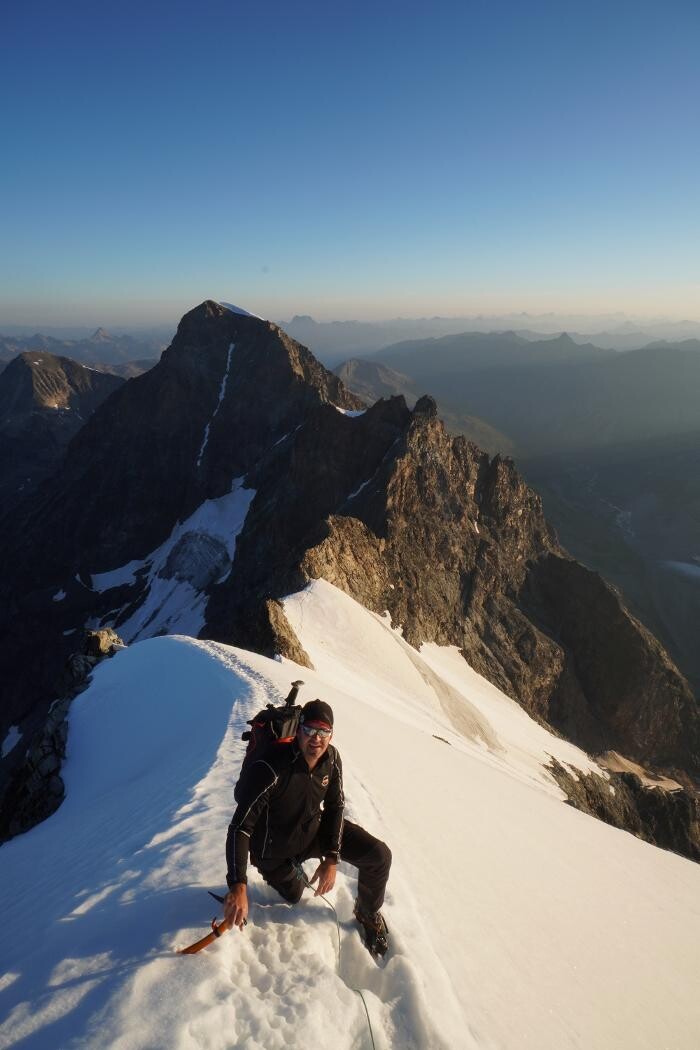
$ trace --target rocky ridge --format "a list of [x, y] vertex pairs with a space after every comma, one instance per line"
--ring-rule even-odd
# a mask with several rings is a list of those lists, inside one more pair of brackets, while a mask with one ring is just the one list
[[0, 517], [54, 472], [64, 455], [68, 444], [99, 405], [123, 383], [123, 379], [88, 368], [70, 359], [39, 350], [20, 354], [10, 362], [0, 375], [0, 498], [2, 505]]
[[[347, 388], [369, 404], [384, 398], [401, 395], [405, 398], [410, 408], [420, 398], [420, 390], [414, 381], [407, 376], [374, 360], [365, 358], [350, 358], [334, 369]], [[462, 411], [456, 411], [444, 403], [439, 403], [438, 412], [450, 433], [462, 435], [493, 455], [498, 453], [511, 454], [514, 450], [514, 442], [485, 421]]]

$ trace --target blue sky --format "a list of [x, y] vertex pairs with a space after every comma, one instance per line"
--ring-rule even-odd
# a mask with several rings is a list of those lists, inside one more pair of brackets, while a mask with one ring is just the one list
[[119, 323], [170, 320], [206, 297], [227, 298], [265, 316], [371, 317], [508, 310], [614, 310], [698, 317], [700, 283], [699, 6], [694, 2], [439, 2], [290, 2], [50, 3], [27, 1], [4, 14], [4, 59], [0, 69], [2, 165], [0, 319], [9, 323]]

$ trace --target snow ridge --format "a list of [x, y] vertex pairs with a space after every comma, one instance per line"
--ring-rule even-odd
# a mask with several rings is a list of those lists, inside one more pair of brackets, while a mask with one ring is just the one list
[[229, 375], [232, 353], [235, 347], [233, 342], [229, 346], [225, 371], [222, 380], [220, 388], [218, 402], [210, 419], [206, 426], [202, 443], [196, 463], [196, 469], [200, 468], [203, 456], [208, 443], [209, 436], [211, 425], [220, 409], [222, 403], [224, 399]]
[[[34, 1050], [171, 1050], [176, 1047], [251, 1050], [365, 1049], [371, 1045], [364, 1008], [352, 989], [362, 989], [377, 1050], [674, 1050], [698, 1050], [700, 958], [700, 867], [562, 805], [562, 792], [546, 770], [550, 754], [583, 771], [593, 766], [588, 756], [531, 720], [519, 706], [470, 669], [457, 649], [428, 645], [412, 650], [388, 624], [321, 579], [284, 600], [285, 613], [316, 670], [209, 641], [180, 637], [149, 638], [102, 663], [71, 708], [64, 804], [50, 819], [0, 849], [3, 902], [0, 954], [9, 968], [0, 977], [0, 1046]], [[246, 746], [239, 735], [249, 719], [268, 703], [279, 704], [297, 677], [305, 679], [303, 698], [324, 697], [335, 710], [336, 742], [343, 759], [347, 816], [387, 842], [395, 856], [384, 909], [392, 937], [388, 954], [379, 966], [370, 959], [351, 920], [357, 873], [341, 862], [331, 900], [339, 915], [340, 961], [335, 920], [324, 902], [308, 893], [290, 907], [250, 868], [250, 920], [244, 931], [231, 931], [196, 958], [175, 953], [204, 934], [214, 911], [206, 890], [223, 890], [225, 832], [233, 809], [232, 790]], [[204, 505], [202, 521], [227, 508]]]

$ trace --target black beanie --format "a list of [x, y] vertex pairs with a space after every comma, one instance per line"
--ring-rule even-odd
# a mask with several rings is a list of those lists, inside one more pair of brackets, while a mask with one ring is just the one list
[[302, 723], [317, 722], [323, 722], [333, 728], [333, 713], [331, 707], [322, 700], [316, 699], [304, 705], [300, 719]]

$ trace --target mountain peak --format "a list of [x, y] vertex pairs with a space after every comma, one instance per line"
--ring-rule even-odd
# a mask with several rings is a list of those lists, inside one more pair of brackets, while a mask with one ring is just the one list
[[90, 341], [100, 341], [98, 342], [110, 341], [113, 337], [102, 327], [98, 327], [93, 333], [90, 337]]
[[[131, 381], [90, 418], [71, 446], [64, 468], [52, 481], [52, 488], [63, 493], [62, 520], [71, 522], [62, 551], [67, 562], [82, 561], [93, 571], [139, 557], [162, 542], [178, 519], [186, 518], [203, 500], [219, 498], [229, 491], [233, 478], [244, 477], [275, 444], [300, 424], [312, 410], [326, 404], [353, 411], [366, 407], [360, 399], [347, 392], [340, 379], [323, 367], [310, 352], [272, 323], [208, 299], [183, 316], [173, 341], [154, 368]], [[103, 528], [104, 498], [119, 509], [113, 530]], [[138, 485], [133, 478], [133, 456], [143, 465]]]
[[434, 398], [429, 395], [423, 395], [418, 400], [414, 408], [414, 414], [425, 417], [429, 419], [433, 419], [437, 418], [438, 412], [437, 404]]

